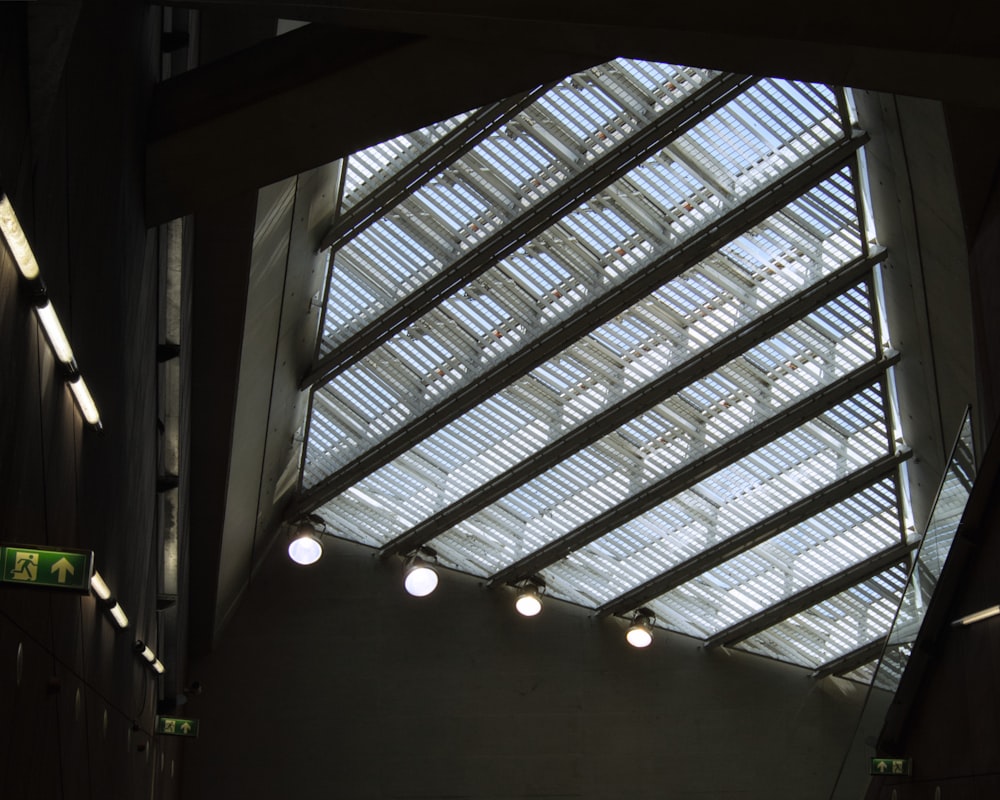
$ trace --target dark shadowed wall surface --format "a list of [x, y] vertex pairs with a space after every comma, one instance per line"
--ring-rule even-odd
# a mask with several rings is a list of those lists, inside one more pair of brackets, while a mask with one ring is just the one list
[[148, 236], [142, 213], [142, 167], [146, 105], [157, 60], [155, 17], [138, 2], [49, 4], [0, 3], [0, 177], [33, 241], [44, 280], [105, 421], [102, 435], [84, 425], [34, 316], [9, 251], [0, 247], [0, 540], [94, 550], [96, 564], [131, 618], [130, 629], [120, 632], [93, 597], [32, 588], [0, 587], [0, 796], [7, 798], [177, 798], [180, 751], [176, 743], [152, 739], [158, 682], [131, 649], [136, 638], [156, 641], [156, 339], [157, 279], [154, 236]]
[[206, 688], [185, 707], [206, 721], [199, 740], [185, 753], [184, 798], [236, 797], [463, 798], [575, 797], [584, 798], [823, 798], [828, 795], [852, 732], [863, 691], [838, 680], [812, 682], [806, 671], [741, 654], [702, 651], [693, 640], [660, 633], [648, 651], [636, 651], [625, 644], [620, 620], [596, 620], [579, 608], [550, 601], [536, 619], [518, 617], [508, 590], [487, 590], [470, 577], [445, 572], [435, 595], [412, 599], [402, 590], [400, 561], [381, 562], [362, 546], [327, 539], [325, 556], [312, 569], [295, 566], [276, 544], [209, 661], [191, 670]]

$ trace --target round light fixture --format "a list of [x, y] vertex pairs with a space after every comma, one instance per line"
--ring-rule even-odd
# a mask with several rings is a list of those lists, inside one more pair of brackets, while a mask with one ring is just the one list
[[293, 561], [301, 565], [309, 565], [318, 561], [322, 554], [322, 546], [317, 538], [309, 533], [301, 533], [291, 541], [288, 547], [288, 554]]
[[420, 558], [414, 557], [408, 563], [404, 572], [404, 587], [411, 596], [423, 597], [432, 593], [438, 585], [438, 576], [436, 570], [429, 564]]
[[521, 589], [518, 594], [515, 604], [516, 611], [524, 616], [529, 617], [537, 615], [541, 610], [542, 605], [540, 595], [537, 589], [533, 586], [528, 586]]
[[[301, 565], [310, 565], [316, 562], [322, 556], [323, 550], [321, 539], [325, 524], [320, 517], [310, 517], [296, 524], [291, 534], [288, 550], [289, 557], [295, 562]], [[321, 527], [317, 530], [316, 524]]]
[[652, 630], [654, 619], [652, 614], [641, 611], [636, 613], [631, 625], [626, 632], [626, 641], [632, 646], [638, 648], [643, 648], [647, 647], [651, 644], [653, 637]]

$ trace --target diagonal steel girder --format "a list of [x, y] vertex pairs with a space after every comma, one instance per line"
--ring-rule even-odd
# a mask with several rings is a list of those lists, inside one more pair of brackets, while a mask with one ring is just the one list
[[886, 455], [755, 524], [748, 527], [601, 606], [597, 612], [599, 616], [624, 614], [639, 607], [757, 545], [834, 506], [896, 471], [899, 465], [911, 456], [909, 449], [897, 453]]
[[705, 640], [704, 647], [710, 648], [722, 645], [731, 645], [757, 634], [801, 612], [873, 577], [908, 558], [919, 542], [897, 544], [883, 551], [794, 594], [718, 632]]
[[454, 129], [351, 208], [338, 216], [321, 240], [319, 250], [330, 248], [336, 251], [369, 227], [394, 206], [426, 184], [452, 162], [468, 152], [555, 86], [556, 82], [549, 82], [535, 88], [487, 105], [474, 111]]
[[875, 263], [884, 256], [884, 251], [878, 257], [857, 259], [842, 271], [834, 274], [755, 321], [710, 346], [697, 357], [662, 375], [628, 397], [601, 412], [508, 470], [501, 476], [480, 487], [383, 546], [379, 555], [407, 552], [427, 542], [467, 517], [483, 509], [523, 484], [533, 479], [580, 450], [590, 445], [694, 382], [710, 374], [747, 350], [781, 332], [791, 323], [802, 318], [868, 276]]
[[533, 575], [577, 550], [691, 487], [715, 472], [749, 455], [762, 446], [787, 433], [881, 378], [886, 369], [898, 361], [898, 353], [885, 358], [874, 360], [791, 405], [773, 417], [745, 431], [728, 442], [647, 486], [627, 499], [500, 571], [489, 578], [486, 584], [508, 583], [529, 575]]
[[564, 183], [523, 213], [352, 335], [319, 360], [299, 386], [303, 389], [332, 379], [438, 305], [442, 300], [487, 271], [499, 261], [576, 208], [589, 197], [615, 182], [653, 152], [661, 148], [719, 110], [759, 80], [749, 76], [725, 74], [685, 99], [601, 157], [592, 165]]
[[841, 675], [852, 671], [880, 657], [889, 636], [882, 636], [819, 666], [811, 673], [811, 677], [820, 679], [833, 675]]
[[581, 338], [696, 264], [702, 259], [766, 218], [838, 169], [867, 139], [867, 134], [856, 133], [852, 138], [843, 140], [796, 169], [749, 201], [725, 215], [716, 224], [697, 233], [685, 244], [666, 253], [610, 292], [580, 307], [560, 324], [547, 331], [509, 357], [482, 379], [460, 387], [431, 410], [403, 426], [303, 493], [293, 502], [288, 513], [290, 519], [312, 512], [368, 474], [382, 467], [417, 443], [456, 419], [490, 396], [554, 356], [571, 342]]

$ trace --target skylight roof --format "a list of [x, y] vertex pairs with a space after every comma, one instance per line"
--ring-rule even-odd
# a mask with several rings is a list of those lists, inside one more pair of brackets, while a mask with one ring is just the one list
[[908, 543], [901, 523], [897, 468], [907, 455], [892, 441], [885, 375], [896, 355], [882, 351], [872, 273], [883, 256], [864, 241], [855, 152], [863, 140], [843, 115], [843, 92], [825, 86], [620, 59], [364, 151], [348, 159], [342, 208], [326, 239], [334, 248], [314, 370], [298, 513], [319, 512], [332, 532], [393, 554], [431, 544], [444, 564], [501, 583], [539, 575], [551, 594], [606, 614], [624, 614], [643, 604], [653, 610], [661, 627], [814, 668], [886, 635], [906, 574]]

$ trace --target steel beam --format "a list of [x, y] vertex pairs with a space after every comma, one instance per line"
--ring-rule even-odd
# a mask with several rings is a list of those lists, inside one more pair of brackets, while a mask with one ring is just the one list
[[[612, 292], [597, 298], [511, 356], [482, 379], [462, 386], [431, 410], [402, 427], [299, 496], [289, 511], [290, 517], [311, 513], [364, 476], [388, 463], [417, 443], [457, 418], [564, 349], [567, 343], [580, 338], [694, 265], [703, 258], [767, 217], [837, 169], [868, 137], [858, 133], [803, 165], [747, 203], [727, 214], [716, 224], [694, 235], [691, 240], [654, 261], [645, 270], [629, 279]], [[877, 260], [885, 256], [881, 253], [872, 257]]]
[[717, 633], [705, 640], [705, 648], [734, 644], [769, 628], [874, 576], [896, 564], [907, 559], [918, 543], [896, 544], [876, 555], [819, 582]]
[[598, 616], [624, 614], [637, 608], [755, 546], [836, 505], [894, 472], [903, 461], [910, 457], [912, 451], [906, 450], [898, 453], [887, 455], [766, 518], [750, 526], [605, 604], [598, 609]]
[[363, 358], [392, 337], [438, 305], [446, 298], [491, 268], [498, 262], [575, 209], [589, 197], [615, 182], [647, 157], [716, 112], [758, 80], [747, 76], [726, 74], [716, 79], [703, 89], [689, 96], [607, 153], [585, 170], [563, 183], [544, 198], [423, 284], [385, 312], [349, 337], [319, 361], [302, 382], [302, 388], [328, 381]]
[[506, 471], [503, 475], [475, 490], [381, 548], [381, 555], [409, 551], [433, 538], [466, 517], [482, 509], [586, 447], [698, 380], [705, 377], [757, 344], [775, 335], [822, 304], [829, 298], [845, 291], [870, 271], [874, 263], [869, 259], [859, 259], [844, 271], [832, 276], [775, 310], [709, 347], [699, 356], [653, 380], [645, 387], [605, 410]]
[[348, 210], [337, 217], [321, 240], [320, 249], [332, 248], [336, 251], [365, 230], [389, 210], [427, 183], [447, 166], [469, 151], [534, 102], [556, 84], [550, 82], [510, 97], [484, 106], [474, 111], [458, 126]]
[[848, 673], [880, 657], [887, 641], [888, 637], [883, 636], [859, 647], [825, 663], [815, 669], [811, 674], [812, 678], [820, 679], [833, 675], [839, 675]]
[[[564, 536], [551, 542], [492, 576], [488, 581], [489, 585], [514, 581], [525, 575], [535, 574], [578, 549], [662, 503], [719, 470], [750, 454], [765, 444], [785, 434], [877, 380], [887, 368], [899, 359], [895, 357], [871, 362], [796, 403], [774, 417], [744, 432], [717, 449], [711, 451], [672, 473], [654, 482], [616, 506], [598, 515]], [[448, 519], [449, 527], [455, 523]]]

